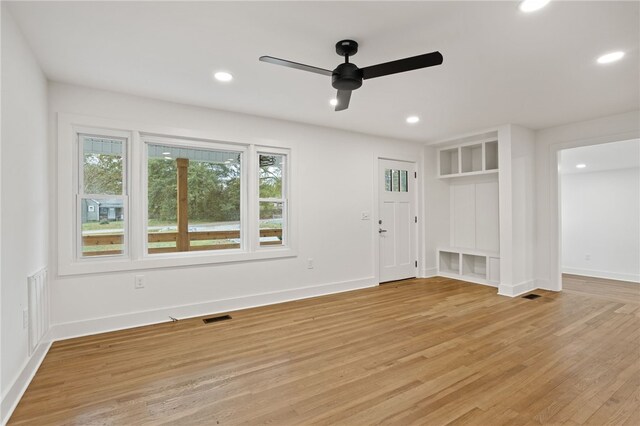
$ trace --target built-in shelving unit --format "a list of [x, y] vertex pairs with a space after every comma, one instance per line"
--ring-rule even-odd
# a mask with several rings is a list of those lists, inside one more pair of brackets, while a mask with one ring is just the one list
[[494, 173], [498, 172], [498, 143], [497, 139], [489, 139], [478, 141], [470, 142], [440, 149], [438, 155], [438, 163], [439, 177], [446, 178], [483, 174]]
[[436, 144], [428, 153], [435, 161], [436, 170], [429, 178], [431, 215], [439, 221], [432, 229], [434, 245], [435, 263], [438, 275], [475, 283], [497, 287], [500, 283], [500, 213], [499, 206], [500, 182], [498, 156], [499, 132], [496, 130], [476, 135], [470, 135]]
[[424, 156], [425, 216], [426, 239], [425, 244], [425, 276], [437, 275], [498, 287], [498, 294], [512, 297], [530, 290], [535, 286], [533, 250], [529, 247], [535, 239], [535, 134], [530, 130], [511, 123], [426, 143]]
[[486, 251], [472, 250], [461, 248], [445, 248], [438, 251], [439, 262], [438, 275], [461, 280], [497, 287], [500, 280], [500, 266], [499, 253]]

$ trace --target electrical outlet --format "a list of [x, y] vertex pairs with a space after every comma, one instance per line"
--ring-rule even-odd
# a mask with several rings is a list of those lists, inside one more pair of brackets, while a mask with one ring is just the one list
[[145, 285], [144, 282], [144, 276], [142, 275], [136, 275], [135, 278], [134, 285], [134, 289], [143, 289]]
[[585, 256], [585, 260], [588, 261], [592, 260], [591, 259], [591, 255], [590, 254], [586, 254]]
[[27, 329], [29, 324], [29, 314], [28, 309], [24, 309], [22, 313], [23, 313], [22, 319], [23, 321], [23, 329]]
[[314, 267], [314, 260], [312, 258], [308, 258], [307, 261], [307, 268], [309, 269], [313, 269]]

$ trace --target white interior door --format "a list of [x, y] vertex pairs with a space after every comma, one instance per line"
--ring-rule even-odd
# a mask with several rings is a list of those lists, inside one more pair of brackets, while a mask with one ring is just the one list
[[415, 164], [408, 162], [380, 159], [378, 171], [379, 187], [378, 225], [380, 282], [384, 282], [414, 277], [416, 276], [417, 267], [416, 246], [415, 242], [417, 226], [415, 202], [416, 189]]

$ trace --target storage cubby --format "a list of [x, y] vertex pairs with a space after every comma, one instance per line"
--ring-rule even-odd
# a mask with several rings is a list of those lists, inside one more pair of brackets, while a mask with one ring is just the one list
[[498, 170], [499, 166], [498, 161], [498, 142], [496, 141], [485, 142], [485, 170]]
[[460, 274], [460, 254], [455, 252], [439, 251], [439, 270], [442, 272], [452, 274]]
[[439, 178], [452, 178], [470, 175], [498, 173], [498, 141], [492, 138], [488, 139], [462, 143], [455, 146], [451, 146], [440, 149], [438, 153], [439, 167]]
[[482, 171], [482, 145], [480, 142], [479, 144], [469, 145], [461, 147], [461, 165], [462, 163], [461, 172], [464, 173], [478, 172]]
[[440, 175], [442, 176], [455, 174], [459, 174], [459, 147], [454, 147], [456, 148], [441, 150], [439, 159], [440, 163]]
[[478, 255], [466, 254], [462, 254], [462, 271], [463, 279], [467, 277], [485, 280], [487, 277], [487, 257]]
[[472, 250], [462, 248], [448, 247], [438, 251], [438, 274], [447, 277], [484, 285], [497, 286], [500, 280], [499, 275], [499, 253], [490, 251]]

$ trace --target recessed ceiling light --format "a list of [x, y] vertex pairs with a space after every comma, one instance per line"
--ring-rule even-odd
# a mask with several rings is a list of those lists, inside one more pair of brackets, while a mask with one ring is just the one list
[[331, 99], [329, 102], [331, 106], [337, 106], [338, 102], [338, 100], [334, 98], [335, 99]]
[[162, 155], [166, 155], [164, 156], [169, 155], [172, 153], [168, 152], [163, 152]]
[[577, 164], [576, 167], [577, 168], [579, 169], [586, 168], [586, 164]]
[[600, 56], [597, 60], [597, 62], [601, 64], [605, 64], [617, 61], [623, 58], [625, 54], [621, 51], [615, 51], [617, 52], [613, 52]]
[[232, 80], [234, 78], [233, 77], [230, 73], [221, 71], [215, 73], [214, 76], [215, 79], [222, 82], [228, 82]]
[[414, 124], [419, 122], [420, 120], [421, 119], [417, 116], [410, 116], [406, 118], [406, 122], [410, 124]]
[[550, 1], [551, 0], [523, 0], [520, 4], [519, 9], [523, 12], [532, 12], [540, 9], [547, 5]]

